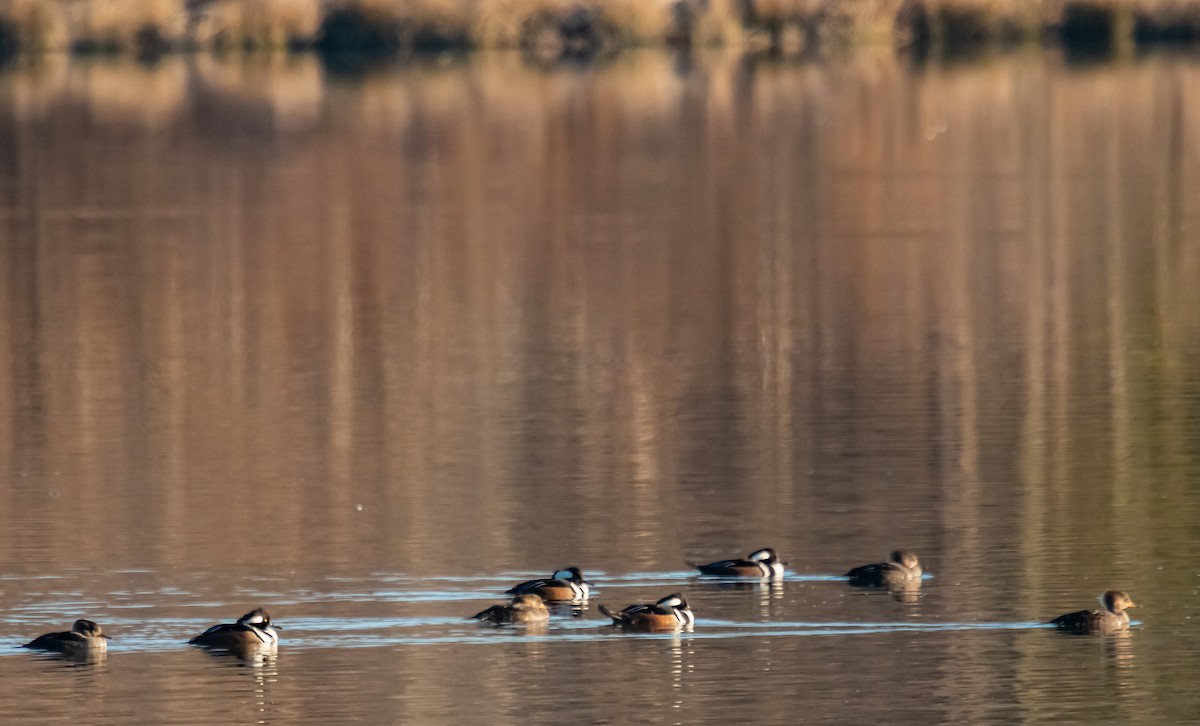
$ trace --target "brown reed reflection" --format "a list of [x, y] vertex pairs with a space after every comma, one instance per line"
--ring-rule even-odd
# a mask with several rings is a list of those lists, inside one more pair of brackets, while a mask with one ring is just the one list
[[[323, 555], [341, 563], [360, 557], [355, 532], [371, 533], [374, 551], [413, 555], [430, 544], [473, 540], [500, 559], [553, 531], [592, 540], [617, 529], [615, 557], [646, 568], [657, 542], [685, 529], [674, 503], [712, 481], [764, 483], [734, 520], [781, 526], [789, 502], [815, 491], [811, 475], [843, 455], [851, 428], [870, 421], [871, 437], [898, 442], [940, 431], [953, 458], [925, 464], [896, 452], [895, 464], [923, 468], [926, 481], [904, 497], [925, 496], [953, 526], [946, 548], [980, 559], [994, 540], [1034, 543], [1074, 505], [1070, 489], [1047, 483], [1084, 478], [1096, 456], [1122, 462], [1087, 526], [1154, 511], [1137, 486], [1147, 444], [1184, 460], [1182, 385], [1195, 376], [1195, 359], [1183, 354], [1200, 321], [1188, 300], [1198, 255], [1179, 230], [1195, 209], [1178, 161], [1198, 151], [1188, 123], [1194, 67], [1141, 64], [1067, 74], [1051, 59], [912, 73], [888, 56], [866, 56], [830, 66], [743, 65], [706, 57], [684, 74], [648, 54], [599, 72], [533, 71], [505, 57], [331, 85], [303, 62], [226, 72], [217, 61], [166, 61], [152, 69], [104, 63], [86, 65], [70, 83], [8, 85], [6, 188], [3, 260], [8, 282], [0, 314], [7, 350], [4, 395], [16, 404], [0, 423], [0, 447], [19, 475], [48, 483], [45, 490], [6, 490], [6, 510], [32, 513], [0, 536], [0, 549], [31, 535], [65, 558], [79, 551], [79, 533], [52, 511], [79, 512], [120, 501], [158, 543], [153, 558], [220, 557], [213, 526], [293, 564], [314, 532], [342, 532]], [[998, 501], [982, 486], [984, 459], [999, 448], [1017, 452], [1024, 496]], [[565, 485], [577, 509], [611, 512], [556, 528], [523, 505]], [[1090, 401], [1081, 387], [1115, 391], [1102, 430], [1058, 425]], [[889, 416], [895, 390], [927, 390], [927, 408]], [[472, 481], [476, 507], [455, 508], [441, 492]], [[271, 537], [255, 535], [264, 492], [272, 492]], [[865, 513], [862, 527], [883, 532], [894, 512]], [[111, 559], [132, 545], [113, 539], [90, 556]], [[1120, 185], [1129, 176], [1157, 180], [1132, 194]], [[1178, 473], [1161, 482], [1166, 494], [1189, 485]], [[1018, 516], [983, 519], [984, 507], [998, 505]], [[1162, 139], [1162, 155], [1141, 154], [1144, 139]], [[621, 497], [611, 498], [595, 482], [619, 482]], [[215, 500], [233, 504], [218, 520], [208, 508]], [[1117, 548], [1135, 557], [1143, 545], [1132, 538]], [[763, 442], [752, 456], [738, 441]]]

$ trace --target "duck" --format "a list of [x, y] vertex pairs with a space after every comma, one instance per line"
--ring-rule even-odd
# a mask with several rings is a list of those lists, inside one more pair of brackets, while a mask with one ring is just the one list
[[1059, 629], [1082, 634], [1108, 634], [1128, 629], [1131, 620], [1125, 610], [1137, 606], [1126, 592], [1117, 590], [1108, 590], [1098, 597], [1103, 610], [1083, 610], [1064, 614], [1049, 622]]
[[762, 548], [751, 553], [744, 559], [732, 559], [703, 564], [688, 562], [689, 566], [697, 568], [702, 575], [728, 577], [743, 577], [764, 579], [769, 578], [783, 578], [786, 563], [782, 562], [775, 551], [770, 548]]
[[647, 631], [689, 629], [694, 625], [695, 620], [694, 613], [680, 593], [674, 593], [663, 598], [652, 604], [633, 604], [615, 613], [603, 605], [599, 605], [599, 610], [613, 621], [611, 625], [631, 630]]
[[542, 597], [536, 594], [529, 593], [515, 596], [510, 603], [503, 605], [494, 605], [476, 614], [471, 618], [494, 624], [533, 623], [546, 622], [549, 618], [549, 612]]
[[888, 562], [863, 565], [852, 569], [842, 576], [849, 578], [850, 585], [868, 587], [895, 587], [920, 582], [923, 572], [916, 555], [909, 551], [898, 550], [892, 552]]
[[93, 621], [85, 619], [79, 619], [74, 622], [70, 631], [49, 633], [40, 636], [21, 647], [32, 649], [61, 653], [71, 655], [86, 653], [106, 652], [108, 643], [111, 638], [103, 633], [101, 627]]
[[531, 594], [540, 596], [547, 603], [582, 603], [588, 601], [591, 585], [583, 579], [583, 575], [578, 567], [568, 567], [554, 572], [549, 578], [528, 581], [520, 583], [507, 590], [506, 594], [516, 595]]
[[203, 633], [190, 639], [189, 644], [202, 647], [227, 649], [266, 646], [275, 646], [278, 642], [277, 630], [282, 630], [280, 626], [272, 624], [270, 614], [264, 608], [256, 608], [238, 619], [236, 623], [214, 625]]

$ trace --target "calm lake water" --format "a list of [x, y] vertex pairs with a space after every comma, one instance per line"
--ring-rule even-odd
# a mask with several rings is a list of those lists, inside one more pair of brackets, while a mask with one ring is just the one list
[[[171, 58], [157, 65], [53, 58], [0, 72], [0, 715], [29, 723], [692, 723], [1169, 722], [1200, 718], [1200, 59], [1158, 56], [1079, 66], [1042, 52], [919, 67], [885, 52], [805, 64], [636, 52], [596, 66], [537, 67], [503, 54], [338, 74], [311, 58]], [[589, 609], [557, 612], [547, 628], [491, 629], [466, 620], [515, 582], [576, 564], [599, 589]], [[285, 628], [277, 655], [243, 660], [188, 648], [186, 638], [260, 604]], [[672, 635], [613, 634], [595, 607], [653, 600], [681, 590], [697, 612], [695, 632]], [[916, 550], [932, 575], [913, 599], [851, 589], [836, 575], [900, 547]], [[1133, 632], [1110, 638], [1065, 636], [1038, 624], [1089, 605], [1108, 587], [1127, 589], [1140, 604]], [[108, 658], [88, 663], [41, 658], [17, 646], [83, 616], [113, 635]], [[775, 586], [698, 581], [683, 563], [743, 555], [773, 545], [791, 565]]]

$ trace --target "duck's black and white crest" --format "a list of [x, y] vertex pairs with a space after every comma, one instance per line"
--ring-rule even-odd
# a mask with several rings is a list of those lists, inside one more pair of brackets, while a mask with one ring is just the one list
[[270, 616], [263, 608], [257, 608], [239, 618], [237, 622], [244, 625], [258, 625], [270, 623]]
[[666, 608], [673, 608], [686, 607], [686, 603], [681, 594], [677, 593], [665, 597], [657, 601], [656, 605]]

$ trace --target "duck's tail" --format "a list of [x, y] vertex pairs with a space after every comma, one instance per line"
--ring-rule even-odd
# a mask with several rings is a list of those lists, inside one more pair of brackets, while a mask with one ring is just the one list
[[504, 611], [504, 607], [499, 605], [494, 605], [472, 616], [468, 619], [473, 619], [489, 621], [497, 621], [497, 619]]
[[618, 613], [614, 613], [603, 604], [599, 604], [598, 608], [601, 613], [613, 620], [614, 624], [618, 624], [624, 622], [624, 618]]

